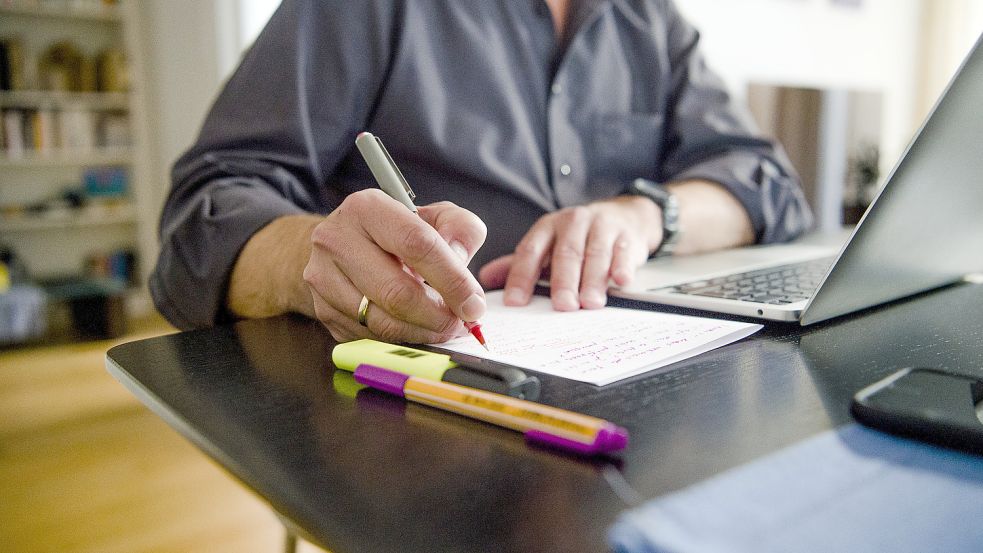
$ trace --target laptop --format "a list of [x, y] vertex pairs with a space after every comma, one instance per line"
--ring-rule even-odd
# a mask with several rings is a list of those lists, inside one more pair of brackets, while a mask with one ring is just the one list
[[611, 289], [610, 295], [634, 300], [779, 321], [796, 321], [808, 325], [963, 280], [968, 274], [983, 272], [983, 49], [980, 37], [889, 176], [886, 183], [854, 229], [839, 235], [813, 235], [793, 243], [735, 249], [703, 255], [657, 258], [642, 266], [629, 286]]

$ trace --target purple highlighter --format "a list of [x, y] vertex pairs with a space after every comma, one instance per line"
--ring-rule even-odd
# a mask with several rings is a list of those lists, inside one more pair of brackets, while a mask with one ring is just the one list
[[354, 372], [355, 380], [364, 385], [417, 402], [522, 432], [528, 441], [542, 444], [583, 455], [605, 454], [623, 450], [628, 444], [628, 430], [601, 419], [516, 398], [445, 382], [416, 377], [372, 365], [360, 364]]

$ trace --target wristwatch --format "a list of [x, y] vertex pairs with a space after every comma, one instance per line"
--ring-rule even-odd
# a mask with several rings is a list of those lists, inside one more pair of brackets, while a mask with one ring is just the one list
[[645, 178], [636, 178], [630, 183], [628, 194], [643, 196], [650, 199], [660, 207], [662, 214], [662, 224], [663, 236], [661, 242], [650, 257], [668, 256], [672, 254], [681, 236], [681, 230], [679, 224], [679, 212], [678, 199], [662, 185]]

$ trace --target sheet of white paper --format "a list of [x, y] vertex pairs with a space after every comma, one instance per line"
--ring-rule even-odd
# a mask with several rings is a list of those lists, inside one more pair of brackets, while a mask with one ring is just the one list
[[481, 321], [483, 334], [491, 351], [486, 351], [470, 335], [447, 343], [434, 345], [441, 348], [502, 362], [514, 366], [599, 385], [603, 385], [667, 365], [705, 352], [748, 336], [763, 327], [756, 324], [612, 307], [568, 312], [553, 311], [549, 298], [535, 296], [527, 307], [506, 307], [503, 303], [503, 292], [497, 291], [486, 294], [488, 309]]

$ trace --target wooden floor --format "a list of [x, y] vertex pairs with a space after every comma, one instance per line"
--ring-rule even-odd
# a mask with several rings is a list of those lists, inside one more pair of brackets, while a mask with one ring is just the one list
[[[275, 516], [255, 497], [143, 406], [105, 371], [105, 350], [118, 343], [172, 331], [158, 319], [140, 324], [136, 333], [118, 340], [0, 351], [0, 552], [211, 552], [281, 552], [284, 533]], [[321, 551], [304, 543], [299, 551]]]

